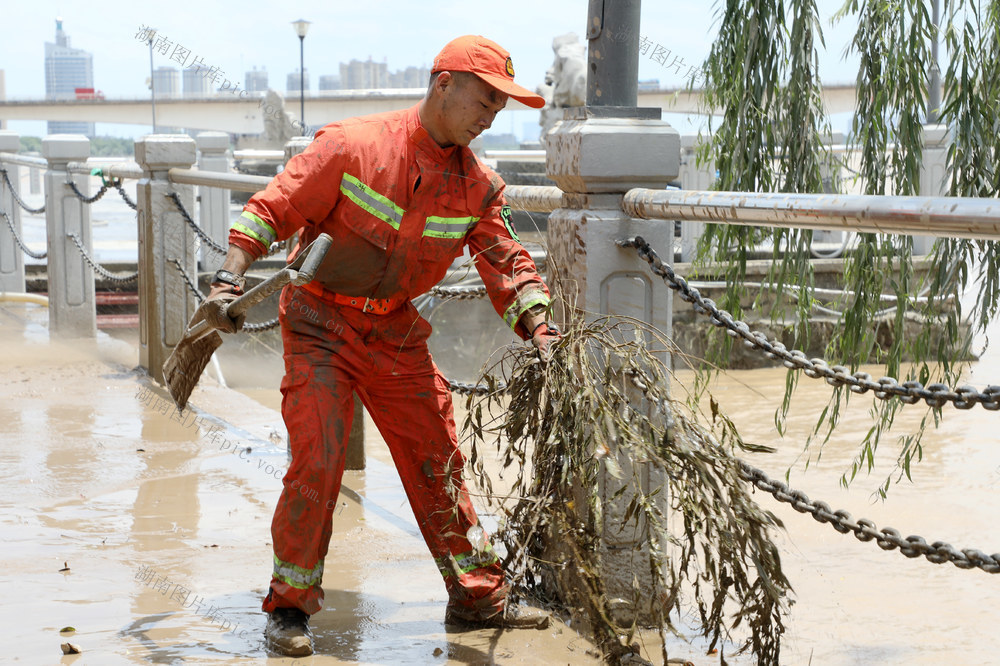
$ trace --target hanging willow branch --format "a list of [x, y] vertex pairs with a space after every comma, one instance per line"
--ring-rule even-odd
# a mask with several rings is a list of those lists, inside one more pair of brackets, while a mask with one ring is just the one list
[[[824, 166], [832, 161], [822, 137], [830, 132], [819, 93], [817, 44], [824, 43], [814, 1], [795, 2], [790, 16], [780, 0], [728, 1], [720, 17], [720, 33], [705, 64], [704, 105], [709, 109], [722, 109], [723, 117], [716, 127], [710, 116], [710, 136], [699, 148], [699, 160], [716, 163], [718, 171], [717, 190], [822, 192]], [[719, 305], [741, 317], [745, 300], [746, 263], [755, 247], [770, 244], [772, 261], [766, 280], [768, 287], [759, 292], [750, 307], [757, 308], [767, 298], [774, 298], [774, 312], [784, 311], [790, 291], [795, 295], [789, 311], [795, 312], [792, 345], [805, 346], [808, 341], [808, 321], [812, 300], [813, 274], [809, 251], [812, 240], [812, 231], [718, 225], [708, 225], [700, 241], [698, 267], [717, 262], [723, 269], [728, 288]], [[714, 336], [718, 346], [710, 351], [710, 360], [727, 359], [732, 342], [725, 336]], [[795, 375], [789, 374], [789, 393], [795, 384]]]
[[[723, 190], [821, 192], [817, 177], [824, 163], [833, 164], [819, 137], [829, 128], [818, 102], [821, 83], [815, 73], [816, 45], [823, 43], [815, 6], [811, 1], [792, 3], [788, 11], [780, 0], [727, 0], [720, 11], [719, 35], [705, 63], [705, 105], [724, 114], [700, 152], [700, 160], [716, 164], [719, 176], [715, 186]], [[861, 233], [854, 248], [844, 256], [844, 310], [823, 356], [853, 368], [871, 361], [885, 364], [887, 375], [953, 384], [969, 355], [971, 335], [963, 331], [959, 292], [976, 277], [980, 293], [971, 316], [980, 331], [1000, 309], [1000, 252], [992, 241], [940, 240], [935, 246], [926, 278], [916, 278], [911, 237]], [[848, 143], [859, 162], [858, 181], [868, 194], [916, 194], [920, 192], [928, 73], [932, 70], [931, 40], [938, 36], [924, 0], [847, 0], [835, 18], [855, 17], [858, 27], [848, 51], [858, 55], [857, 109]], [[1000, 183], [1000, 38], [998, 1], [946, 0], [947, 25], [943, 31], [949, 58], [944, 79], [945, 92], [940, 121], [950, 127], [949, 172], [952, 195], [996, 196]], [[786, 232], [710, 226], [703, 236], [696, 270], [715, 261], [723, 270], [729, 287], [723, 305], [734, 314], [742, 312], [747, 259], [753, 248], [772, 242], [770, 276], [777, 304], [771, 312], [782, 313], [779, 289], [785, 275], [795, 280], [798, 307], [793, 330], [795, 344], [807, 345], [813, 282], [808, 256], [809, 232]], [[888, 434], [899, 404], [881, 404], [872, 408], [873, 424], [844, 480], [845, 484], [862, 469], [870, 470], [879, 441]], [[836, 389], [813, 432], [825, 442], [839, 421], [850, 394]], [[900, 438], [899, 471], [908, 475], [910, 462], [920, 458], [923, 424], [916, 434]], [[780, 432], [796, 381], [789, 375], [784, 402], [774, 417]], [[723, 366], [728, 356], [728, 340], [721, 339], [710, 358]], [[884, 309], [884, 294], [895, 295], [897, 307]], [[937, 326], [914, 326], [915, 314]], [[936, 422], [939, 414], [928, 411], [922, 423]], [[916, 362], [910, 369], [902, 365], [904, 357]], [[889, 476], [879, 492], [889, 489]], [[927, 296], [917, 305], [915, 295]]]
[[[666, 663], [665, 630], [680, 632], [689, 607], [696, 611], [700, 633], [715, 647], [743, 632], [742, 649], [751, 651], [761, 665], [778, 663], [788, 587], [771, 534], [781, 521], [755, 504], [741, 478], [735, 452], [766, 450], [744, 443], [713, 402], [709, 429], [701, 425], [695, 415], [668, 396], [668, 369], [650, 347], [666, 348], [667, 342], [654, 328], [617, 319], [601, 319], [593, 323], [572, 321], [551, 362], [543, 363], [527, 348], [512, 349], [486, 372], [486, 382], [496, 384], [498, 374], [507, 387], [504, 393], [470, 397], [464, 429], [473, 442], [470, 463], [474, 478], [503, 518], [496, 540], [505, 547], [504, 567], [515, 593], [560, 605], [585, 621], [608, 660], [615, 663], [628, 653], [635, 617], [660, 629]], [[497, 454], [510, 492], [498, 498], [485, 461]], [[637, 576], [631, 585], [613, 584], [609, 560], [620, 564], [624, 557]], [[618, 544], [614, 554], [606, 548], [608, 542]]]

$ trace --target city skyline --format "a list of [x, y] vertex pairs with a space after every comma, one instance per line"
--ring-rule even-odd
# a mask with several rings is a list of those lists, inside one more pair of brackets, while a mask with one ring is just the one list
[[[145, 82], [150, 76], [148, 45], [134, 38], [143, 26], [151, 27], [246, 88], [245, 74], [255, 68], [270, 73], [269, 87], [281, 91], [287, 74], [298, 71], [299, 43], [290, 23], [300, 17], [312, 22], [304, 43], [306, 70], [312, 74], [314, 92], [320, 76], [336, 76], [340, 63], [369, 60], [388, 63], [394, 69], [429, 67], [435, 54], [447, 41], [461, 34], [484, 34], [511, 51], [519, 83], [533, 89], [541, 83], [553, 59], [552, 38], [572, 31], [583, 39], [587, 11], [586, 2], [558, 0], [542, 4], [512, 0], [499, 12], [470, 11], [467, 5], [453, 1], [431, 1], [417, 5], [399, 0], [381, 0], [375, 13], [370, 5], [332, 8], [328, 3], [300, 2], [276, 10], [271, 4], [250, 0], [236, 12], [211, 4], [176, 0], [168, 5], [124, 6], [112, 12], [97, 12], [85, 5], [43, 1], [25, 6], [17, 19], [0, 25], [0, 69], [4, 69], [7, 99], [43, 98], [44, 92], [42, 45], [51, 38], [55, 17], [61, 16], [75, 46], [93, 54], [95, 87], [111, 98], [140, 98], [150, 94]], [[709, 7], [679, 6], [647, 2], [642, 6], [640, 33], [670, 53], [666, 58], [639, 57], [639, 79], [658, 79], [665, 88], [684, 85], [683, 74], [704, 61], [715, 35], [714, 14]], [[830, 27], [824, 19], [827, 46], [820, 73], [829, 84], [854, 81], [857, 60], [843, 62], [841, 56], [854, 26]], [[527, 110], [503, 114], [496, 123], [499, 131], [507, 132], [533, 117]], [[42, 121], [11, 121], [10, 128], [23, 134], [40, 135]], [[839, 0], [820, 0], [820, 9], [826, 18], [841, 5]], [[134, 135], [145, 133], [140, 126], [113, 126]], [[170, 66], [169, 55], [156, 54], [155, 66]], [[106, 125], [98, 122], [98, 134], [106, 133]]]
[[[49, 99], [74, 99], [80, 89], [86, 90], [93, 94], [94, 89], [93, 55], [85, 50], [72, 47], [70, 38], [63, 28], [62, 20], [57, 18], [55, 22], [55, 42], [45, 42], [45, 96]], [[73, 133], [93, 136], [95, 132], [95, 123], [64, 121], [48, 121], [47, 132], [51, 134], [60, 133]]]

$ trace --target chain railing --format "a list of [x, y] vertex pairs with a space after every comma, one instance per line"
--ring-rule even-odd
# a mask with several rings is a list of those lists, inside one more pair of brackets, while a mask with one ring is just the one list
[[494, 392], [502, 392], [506, 390], [506, 385], [502, 383], [498, 383], [493, 389], [484, 384], [475, 384], [455, 381], [448, 379], [449, 385], [451, 392], [463, 395], [487, 395]]
[[109, 188], [106, 183], [102, 183], [102, 186], [94, 196], [88, 197], [79, 190], [77, 186], [73, 181], [72, 178], [68, 178], [66, 183], [71, 189], [77, 198], [84, 203], [89, 205], [95, 203], [102, 198]]
[[99, 264], [89, 255], [77, 234], [68, 232], [67, 237], [71, 239], [79, 252], [85, 261], [95, 273], [112, 282], [123, 284], [131, 283], [138, 279], [139, 273], [123, 275], [118, 275], [111, 272]]
[[13, 223], [5, 211], [0, 211], [0, 215], [2, 215], [16, 243], [24, 254], [34, 259], [39, 260], [47, 258], [47, 252], [36, 253], [29, 249], [17, 233]]
[[487, 291], [485, 286], [471, 286], [467, 287], [449, 286], [436, 286], [431, 288], [430, 293], [435, 296], [448, 299], [466, 300], [483, 298], [487, 296]]
[[17, 204], [28, 213], [33, 214], [41, 214], [45, 212], [46, 208], [44, 205], [37, 209], [29, 207], [20, 197], [17, 190], [13, 185], [9, 177], [8, 170], [0, 168], [0, 173], [6, 186], [10, 191], [12, 196]]
[[1000, 386], [990, 385], [981, 392], [973, 386], [965, 385], [953, 389], [942, 383], [933, 383], [926, 386], [915, 380], [900, 382], [895, 378], [886, 376], [874, 381], [870, 374], [862, 371], [851, 373], [847, 367], [840, 365], [831, 366], [822, 358], [809, 359], [800, 349], [788, 350], [782, 342], [768, 339], [764, 333], [751, 330], [748, 324], [735, 318], [725, 310], [720, 310], [712, 300], [703, 296], [682, 277], [676, 275], [671, 267], [663, 262], [656, 253], [641, 236], [615, 242], [619, 247], [635, 249], [641, 258], [648, 262], [653, 273], [659, 276], [686, 302], [690, 303], [698, 313], [708, 317], [714, 326], [724, 328], [730, 337], [742, 339], [746, 347], [763, 352], [769, 358], [782, 361], [786, 368], [803, 370], [808, 377], [825, 379], [832, 387], [845, 386], [854, 393], [861, 394], [872, 391], [877, 398], [884, 400], [896, 398], [905, 404], [915, 404], [923, 400], [929, 407], [938, 408], [950, 403], [958, 410], [970, 409], [977, 404], [990, 411], [1000, 410]]
[[201, 228], [193, 219], [183, 205], [177, 192], [170, 192], [167, 196], [172, 200], [183, 218], [188, 225], [195, 233], [201, 241], [207, 245], [211, 250], [224, 256], [228, 250], [217, 243], [206, 233]]
[[[779, 502], [790, 504], [797, 512], [811, 514], [818, 522], [829, 524], [841, 534], [853, 533], [857, 539], [863, 542], [875, 541], [882, 550], [899, 550], [905, 557], [912, 558], [923, 556], [929, 561], [938, 564], [949, 562], [962, 569], [978, 568], [990, 574], [1000, 573], [1000, 552], [989, 556], [979, 550], [967, 548], [960, 550], [943, 541], [936, 541], [929, 545], [923, 537], [913, 535], [903, 538], [898, 530], [890, 527], [879, 529], [873, 521], [863, 518], [855, 521], [849, 512], [842, 510], [833, 510], [826, 502], [810, 500], [804, 492], [792, 489], [785, 483], [771, 479], [762, 471], [737, 458], [741, 478], [761, 490], [770, 494]], [[649, 380], [634, 370], [628, 373], [632, 383], [648, 398]]]
[[762, 471], [740, 460], [741, 477], [759, 489], [772, 495], [777, 501], [789, 504], [799, 513], [808, 513], [819, 522], [829, 524], [841, 534], [853, 533], [857, 539], [863, 542], [875, 541], [882, 550], [898, 550], [907, 558], [925, 557], [928, 561], [939, 564], [949, 562], [962, 569], [978, 568], [990, 574], [1000, 573], [1000, 552], [989, 555], [975, 549], [958, 549], [945, 542], [937, 541], [930, 544], [922, 537], [913, 535], [903, 538], [898, 530], [890, 527], [878, 529], [874, 522], [863, 518], [855, 521], [848, 512], [841, 510], [834, 511], [826, 502], [813, 501], [803, 492], [790, 489], [785, 483], [771, 479]]

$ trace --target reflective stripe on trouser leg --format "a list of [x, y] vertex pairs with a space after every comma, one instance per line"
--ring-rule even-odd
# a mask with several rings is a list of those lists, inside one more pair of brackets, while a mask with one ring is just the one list
[[462, 476], [464, 458], [458, 448], [449, 386], [432, 363], [425, 344], [382, 346], [381, 353], [375, 353], [377, 377], [359, 392], [389, 448], [420, 529], [436, 562], [450, 570], [443, 578], [452, 602], [488, 617], [503, 608], [507, 591], [500, 563], [491, 550], [483, 556], [472, 556], [475, 551], [465, 535], [478, 520]]

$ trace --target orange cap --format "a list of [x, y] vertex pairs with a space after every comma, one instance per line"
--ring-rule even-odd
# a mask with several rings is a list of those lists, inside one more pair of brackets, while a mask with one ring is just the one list
[[529, 107], [540, 108], [545, 105], [545, 99], [514, 82], [514, 69], [510, 54], [496, 43], [481, 36], [467, 35], [455, 39], [448, 43], [435, 58], [431, 74], [441, 71], [463, 71], [472, 73], [490, 85]]

